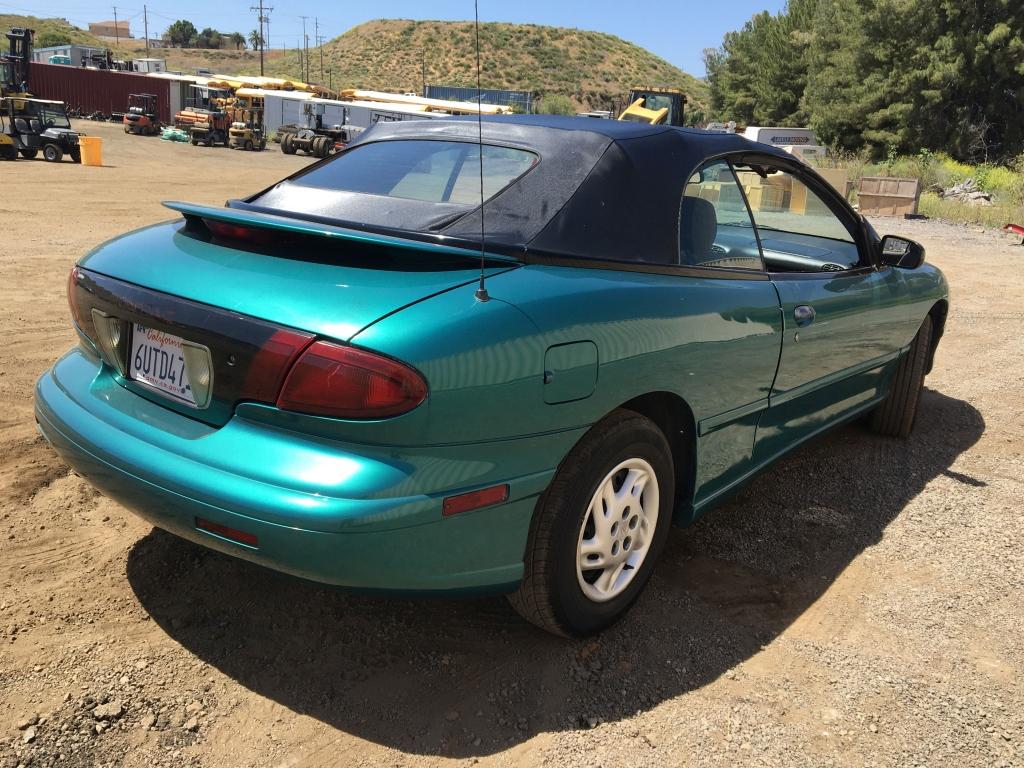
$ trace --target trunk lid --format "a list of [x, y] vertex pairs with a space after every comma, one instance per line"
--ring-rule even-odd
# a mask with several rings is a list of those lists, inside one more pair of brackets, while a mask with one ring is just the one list
[[[479, 261], [474, 262], [470, 251], [288, 220], [279, 223], [281, 236], [299, 235], [286, 257], [280, 248], [272, 255], [215, 238], [203, 239], [190, 233], [183, 219], [159, 224], [124, 235], [97, 248], [79, 263], [90, 270], [151, 289], [343, 341], [380, 318], [436, 294], [473, 282], [479, 278]], [[261, 224], [276, 217], [193, 205], [188, 209], [238, 224]], [[490, 275], [515, 264], [487, 269]]]
[[[120, 381], [140, 394], [210, 424], [225, 424], [241, 400], [274, 401], [273, 387], [295, 356], [278, 343], [283, 337], [295, 344], [318, 337], [344, 342], [379, 319], [439, 293], [474, 284], [480, 276], [479, 258], [470, 251], [255, 213], [181, 205], [187, 219], [158, 224], [120, 237], [101, 246], [80, 261], [84, 278], [76, 293], [80, 325], [94, 336], [93, 310], [125, 321], [124, 333], [134, 333], [135, 323], [209, 348], [214, 376], [213, 400], [208, 408], [196, 409], [135, 384], [124, 365]], [[213, 237], [201, 220], [212, 219], [258, 232], [257, 243]], [[485, 270], [489, 275], [515, 267], [515, 262], [493, 265]], [[273, 375], [267, 375], [268, 353], [273, 359]], [[268, 380], [265, 386], [255, 386], [254, 377]], [[277, 346], [277, 352], [260, 351], [266, 345]], [[469, 288], [466, 301], [475, 300]]]

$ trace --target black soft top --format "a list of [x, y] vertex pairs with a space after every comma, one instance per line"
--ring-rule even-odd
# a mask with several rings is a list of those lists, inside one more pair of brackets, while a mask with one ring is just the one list
[[[782, 151], [730, 134], [591, 118], [534, 115], [484, 117], [480, 125], [483, 143], [522, 148], [538, 154], [540, 163], [488, 201], [483, 208], [487, 248], [509, 252], [528, 252], [572, 257], [626, 261], [676, 259], [680, 196], [689, 177], [707, 158], [743, 151], [787, 157]], [[309, 169], [304, 170], [244, 201], [229, 201], [229, 206], [322, 220], [344, 226], [449, 239], [480, 244], [480, 208], [467, 206], [453, 214], [450, 206], [347, 192], [320, 211], [311, 196], [318, 191], [293, 183]], [[371, 142], [427, 139], [477, 142], [477, 117], [380, 123], [365, 132], [349, 149]]]

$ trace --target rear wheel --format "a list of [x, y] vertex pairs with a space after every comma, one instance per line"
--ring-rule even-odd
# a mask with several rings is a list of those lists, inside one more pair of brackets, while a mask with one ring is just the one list
[[291, 154], [295, 154], [296, 150], [294, 143], [294, 138], [292, 134], [289, 133], [284, 135], [281, 141], [281, 148], [283, 153], [291, 155]]
[[43, 149], [43, 155], [45, 160], [49, 162], [60, 162], [62, 159], [64, 154], [61, 148], [53, 144], [46, 144]]
[[872, 430], [883, 435], [905, 438], [911, 434], [915, 422], [931, 345], [932, 333], [932, 321], [930, 315], [925, 320], [914, 339], [909, 350], [902, 358], [892, 381], [887, 398], [871, 413], [869, 424]]
[[34, 148], [24, 148], [20, 150], [21, 156], [25, 159], [33, 159], [37, 156], [38, 150]]
[[524, 559], [524, 578], [517, 592], [510, 596], [510, 602], [525, 619], [550, 632], [573, 636], [587, 635], [605, 628], [623, 616], [645, 586], [668, 535], [674, 499], [674, 470], [670, 447], [658, 426], [642, 415], [622, 409], [596, 424], [567, 457], [538, 503], [531, 526]]

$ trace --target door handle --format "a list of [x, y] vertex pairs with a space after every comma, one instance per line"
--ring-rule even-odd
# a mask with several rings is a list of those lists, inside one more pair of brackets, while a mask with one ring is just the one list
[[799, 327], [803, 327], [812, 323], [815, 318], [815, 310], [810, 305], [799, 305], [794, 308], [793, 313], [796, 324]]

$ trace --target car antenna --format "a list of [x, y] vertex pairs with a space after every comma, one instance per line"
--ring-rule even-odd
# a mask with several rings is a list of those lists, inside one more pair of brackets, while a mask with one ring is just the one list
[[480, 249], [480, 271], [479, 284], [474, 296], [478, 301], [485, 302], [490, 299], [485, 284], [485, 262], [486, 258], [484, 208], [483, 142], [482, 138], [482, 103], [479, 25], [478, 0], [474, 0], [474, 7], [477, 89], [478, 144], [480, 192], [480, 230], [481, 234]]

